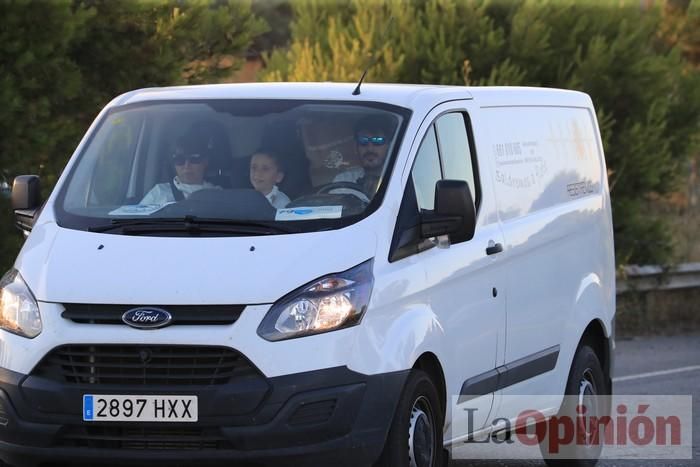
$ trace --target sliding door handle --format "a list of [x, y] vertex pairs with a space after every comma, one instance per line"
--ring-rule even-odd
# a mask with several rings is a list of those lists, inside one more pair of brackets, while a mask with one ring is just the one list
[[503, 247], [501, 243], [489, 242], [489, 246], [486, 249], [486, 254], [488, 255], [492, 255], [500, 253], [503, 251]]

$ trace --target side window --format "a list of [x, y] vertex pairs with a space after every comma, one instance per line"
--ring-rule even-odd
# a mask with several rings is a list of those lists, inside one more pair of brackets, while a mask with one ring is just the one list
[[420, 212], [434, 209], [436, 182], [442, 179], [463, 180], [468, 183], [477, 208], [480, 200], [480, 188], [478, 180], [478, 169], [473, 160], [470, 145], [467, 114], [454, 112], [440, 116], [427, 132], [418, 150], [411, 173], [411, 179], [406, 187], [394, 232], [389, 258], [391, 262], [399, 260], [433, 247], [436, 243], [420, 237]]
[[434, 128], [432, 125], [430, 129], [424, 138], [418, 151], [411, 174], [415, 190], [416, 198], [419, 210], [434, 210], [434, 199], [436, 182], [442, 178], [437, 141]]
[[478, 207], [479, 195], [475, 181], [475, 174], [470, 149], [466, 123], [464, 114], [456, 112], [444, 115], [437, 120], [435, 124], [437, 131], [439, 142], [440, 154], [442, 161], [444, 172], [444, 178], [454, 180], [463, 180], [467, 182], [476, 204]]

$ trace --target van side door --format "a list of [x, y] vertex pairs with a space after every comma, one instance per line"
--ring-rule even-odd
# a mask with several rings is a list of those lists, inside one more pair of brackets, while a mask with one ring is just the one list
[[523, 411], [536, 410], [546, 415], [555, 414], [560, 406], [572, 359], [578, 343], [577, 321], [590, 319], [585, 315], [592, 311], [584, 300], [589, 287], [601, 282], [599, 273], [609, 251], [600, 241], [605, 223], [599, 221], [604, 203], [602, 192], [603, 168], [597, 155], [597, 135], [588, 109], [562, 106], [518, 106], [482, 107], [483, 126], [490, 134], [494, 186], [500, 221], [505, 235], [504, 249], [507, 261], [507, 340], [499, 392], [496, 396], [498, 417], [513, 420]]
[[[439, 356], [446, 379], [447, 409], [445, 442], [464, 439], [468, 433], [478, 431], [488, 422], [494, 397], [490, 382], [494, 378], [497, 360], [505, 340], [505, 282], [499, 254], [488, 254], [486, 250], [496, 251], [503, 243], [490, 181], [484, 182], [480, 175], [482, 168], [476, 153], [471, 127], [470, 109], [475, 107], [470, 100], [436, 107], [425, 119], [419, 134], [421, 143], [409, 171], [392, 247], [392, 261], [402, 261], [408, 256], [417, 257], [425, 271], [426, 281], [420, 300], [432, 309], [444, 332], [443, 354]], [[474, 239], [451, 245], [446, 238], [423, 240], [410, 236], [410, 227], [416, 225], [422, 214], [434, 210], [435, 186], [439, 179], [465, 180], [469, 186], [477, 208], [477, 225]]]

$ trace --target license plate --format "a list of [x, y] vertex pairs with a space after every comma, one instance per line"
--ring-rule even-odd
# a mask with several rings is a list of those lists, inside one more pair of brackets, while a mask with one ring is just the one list
[[114, 422], [180, 422], [185, 423], [198, 421], [198, 401], [197, 396], [171, 396], [117, 395], [83, 395], [83, 420], [87, 422], [99, 421]]

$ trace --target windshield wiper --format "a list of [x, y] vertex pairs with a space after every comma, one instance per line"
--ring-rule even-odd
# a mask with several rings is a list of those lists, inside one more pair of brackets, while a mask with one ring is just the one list
[[194, 216], [186, 216], [182, 218], [121, 219], [112, 219], [109, 224], [94, 226], [87, 229], [91, 232], [107, 232], [113, 230], [121, 229], [124, 234], [133, 234], [163, 232], [212, 233], [228, 233], [258, 235], [264, 235], [298, 233], [298, 230], [284, 227], [263, 221], [234, 220], [211, 218], [201, 218]]

